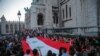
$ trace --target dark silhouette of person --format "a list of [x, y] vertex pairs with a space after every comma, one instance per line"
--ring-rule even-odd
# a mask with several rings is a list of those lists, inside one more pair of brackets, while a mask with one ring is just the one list
[[35, 49], [32, 51], [34, 56], [39, 56], [38, 50], [36, 49]]
[[52, 51], [50, 49], [47, 53], [47, 56], [52, 56]]

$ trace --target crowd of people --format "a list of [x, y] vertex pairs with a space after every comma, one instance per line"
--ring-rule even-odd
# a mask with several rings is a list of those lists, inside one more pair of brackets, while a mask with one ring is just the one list
[[[28, 49], [27, 51], [26, 49], [26, 52], [24, 56], [31, 56], [33, 54], [35, 56], [42, 56], [41, 51], [37, 49], [33, 49], [32, 54], [30, 54], [31, 52], [32, 51]], [[59, 50], [59, 55], [57, 56], [64, 56], [69, 56], [69, 54], [67, 54], [66, 49], [63, 47], [62, 46]], [[46, 55], [47, 56], [56, 56], [58, 55], [55, 53], [54, 53], [50, 50], [49, 49]]]
[[[78, 37], [74, 38], [73, 36], [73, 38], [61, 37], [57, 37], [53, 36], [55, 37], [50, 37], [48, 38], [54, 41], [59, 41], [65, 43], [63, 42], [68, 43], [70, 41], [71, 41], [71, 45], [72, 44], [70, 48], [69, 53], [66, 54], [69, 54], [64, 56], [100, 56], [100, 37]], [[60, 54], [59, 56], [61, 56]]]
[[[71, 38], [64, 37], [58, 36], [54, 36], [50, 37], [52, 36], [46, 36], [53, 41], [61, 41], [67, 43], [72, 40], [74, 40], [70, 43], [72, 44], [70, 48], [69, 47], [69, 51], [67, 51], [65, 47], [63, 47], [59, 48], [59, 54], [57, 54], [53, 53], [50, 49], [49, 51], [48, 49], [47, 56], [58, 56], [56, 55], [61, 56], [100, 56], [100, 47], [99, 42], [100, 44], [100, 38], [96, 38], [86, 37], [82, 38], [84, 37], [80, 38], [82, 37], [73, 38], [75, 37]], [[31, 51], [32, 50], [27, 50], [26, 53], [23, 53], [23, 50], [21, 46], [21, 40], [19, 38], [15, 37], [16, 38], [12, 38], [0, 39], [0, 56], [32, 56], [30, 55]], [[32, 52], [34, 56], [42, 56], [40, 51], [39, 53], [39, 50], [35, 49], [34, 49]], [[31, 32], [30, 34], [28, 31], [29, 34], [24, 33], [24, 37], [26, 37], [28, 35], [31, 37], [35, 36], [39, 36], [38, 34], [36, 35], [36, 33]], [[44, 36], [40, 34], [40, 37], [41, 36], [45, 37]]]
[[23, 53], [20, 40], [18, 38], [14, 38], [10, 37], [9, 39], [6, 35], [5, 39], [0, 39], [0, 56], [22, 56], [23, 54]]
[[[63, 47], [59, 48], [59, 55], [58, 56], [100, 56], [100, 37], [85, 37], [87, 36], [81, 37], [75, 37], [77, 38], [73, 37], [70, 37], [70, 38], [66, 36], [67, 37], [57, 36], [51, 36], [47, 35], [46, 39], [47, 38], [53, 41], [59, 41], [63, 43], [69, 43], [67, 42], [71, 41], [71, 45], [72, 44], [68, 52], [65, 47]], [[53, 51], [49, 50], [47, 54], [47, 56], [56, 56], [58, 55], [56, 54], [51, 52]], [[45, 38], [45, 36], [42, 34], [37, 35], [35, 36], [43, 36]], [[32, 36], [32, 34], [29, 35]], [[37, 56], [37, 55], [36, 54], [36, 56]]]
[[[100, 56], [100, 42], [99, 44], [100, 38], [89, 38], [91, 37], [83, 38], [78, 38], [80, 37], [76, 38], [61, 38], [63, 37], [56, 38], [55, 36], [51, 38], [52, 37], [48, 37], [48, 39], [51, 39], [53, 41], [62, 41], [60, 42], [64, 41], [63, 42], [67, 43], [71, 40], [74, 40], [70, 43], [72, 43], [71, 47], [70, 47], [68, 52], [65, 47], [63, 47], [59, 48], [59, 54], [57, 54], [53, 53], [50, 49], [49, 51], [48, 49], [47, 56]], [[32, 51], [35, 56], [41, 56], [41, 54], [37, 52], [41, 52], [40, 51], [35, 49]], [[63, 39], [64, 40], [62, 40], [62, 39]], [[67, 40], [67, 41], [66, 42], [66, 40]], [[29, 53], [28, 52], [28, 54], [29, 54]]]
[[90, 38], [86, 37], [88, 38], [75, 38], [72, 46], [70, 49], [69, 55], [70, 53], [72, 56], [76, 55], [77, 56], [100, 56], [100, 45], [99, 41], [100, 43], [100, 38]]

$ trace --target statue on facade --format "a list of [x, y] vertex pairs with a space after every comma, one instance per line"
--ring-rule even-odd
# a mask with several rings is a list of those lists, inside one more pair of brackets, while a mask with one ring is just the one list
[[23, 9], [26, 11], [24, 12], [28, 12], [29, 10], [29, 8], [27, 7]]

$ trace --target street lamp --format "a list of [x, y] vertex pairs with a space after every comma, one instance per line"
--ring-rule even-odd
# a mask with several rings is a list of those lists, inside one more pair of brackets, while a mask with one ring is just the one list
[[18, 15], [19, 21], [19, 34], [20, 32], [20, 22], [21, 14], [19, 10], [17, 14]]

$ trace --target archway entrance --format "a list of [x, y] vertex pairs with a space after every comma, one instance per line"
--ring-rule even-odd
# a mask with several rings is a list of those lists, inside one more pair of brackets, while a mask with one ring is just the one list
[[44, 23], [43, 14], [41, 13], [40, 12], [37, 16], [37, 25], [43, 25]]

